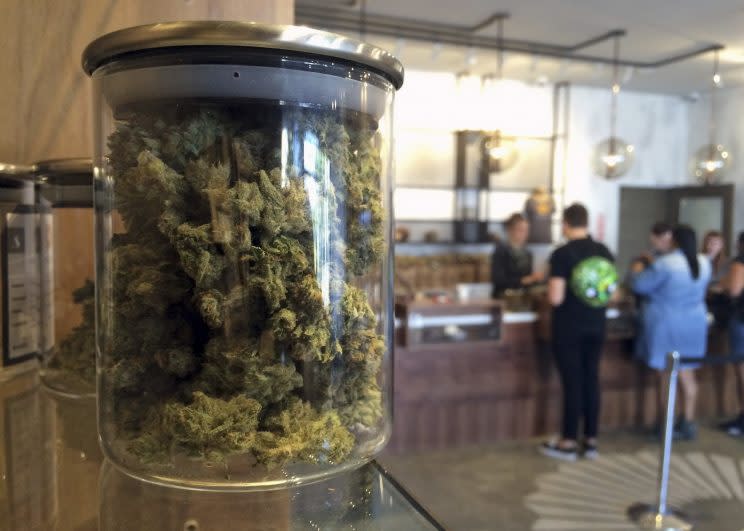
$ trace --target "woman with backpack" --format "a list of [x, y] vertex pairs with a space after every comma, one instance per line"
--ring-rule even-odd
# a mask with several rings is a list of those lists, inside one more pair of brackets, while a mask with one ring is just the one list
[[[632, 272], [632, 286], [635, 293], [645, 296], [647, 301], [642, 322], [645, 359], [647, 366], [658, 371], [663, 375], [667, 365], [667, 355], [676, 350], [683, 357], [702, 357], [706, 355], [708, 326], [705, 299], [707, 288], [711, 278], [711, 264], [707, 257], [697, 253], [696, 234], [690, 226], [679, 225], [672, 232], [674, 247], [671, 252], [646, 265], [640, 262], [633, 263]], [[687, 365], [680, 372], [680, 382], [684, 399], [684, 411], [675, 425], [675, 438], [689, 440], [696, 438], [697, 430], [694, 422], [697, 394], [697, 384], [693, 366]], [[665, 387], [660, 385], [660, 412], [663, 411], [663, 391]]]

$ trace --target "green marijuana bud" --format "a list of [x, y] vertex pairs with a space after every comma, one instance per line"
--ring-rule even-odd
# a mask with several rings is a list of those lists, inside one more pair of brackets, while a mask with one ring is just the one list
[[265, 428], [269, 431], [259, 431], [255, 451], [259, 462], [267, 463], [268, 467], [294, 460], [316, 463], [326, 462], [331, 464], [340, 462], [351, 452], [355, 439], [343, 426], [336, 412], [318, 413], [308, 404], [296, 399], [276, 415], [268, 418], [265, 423]]
[[269, 469], [297, 462], [336, 464], [350, 458], [356, 446], [379, 429], [384, 407], [378, 378], [386, 345], [375, 313], [362, 286], [380, 274], [384, 243], [385, 215], [380, 191], [382, 171], [377, 125], [370, 118], [310, 109], [163, 104], [130, 106], [117, 110], [116, 127], [108, 141], [114, 207], [124, 221], [125, 233], [113, 235], [106, 259], [111, 265], [101, 282], [103, 361], [101, 376], [104, 428], [124, 451], [153, 467], [171, 467], [178, 456], [210, 463], [229, 463], [232, 457], [248, 457], [247, 462]]
[[96, 362], [95, 357], [95, 302], [94, 285], [92, 281], [86, 280], [84, 285], [73, 291], [73, 301], [82, 308], [82, 320], [59, 344], [56, 351], [50, 358], [46, 368], [49, 375], [57, 384], [65, 388], [84, 390], [95, 393]]

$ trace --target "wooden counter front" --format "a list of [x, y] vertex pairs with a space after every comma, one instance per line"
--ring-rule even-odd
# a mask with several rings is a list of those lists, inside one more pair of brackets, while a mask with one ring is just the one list
[[[560, 387], [548, 343], [538, 339], [538, 322], [509, 323], [501, 323], [500, 339], [496, 341], [469, 341], [458, 343], [404, 346], [397, 345], [395, 355], [395, 374], [394, 428], [389, 450], [395, 452], [441, 449], [550, 434], [559, 429], [561, 413]], [[600, 370], [602, 397], [601, 429], [650, 426], [657, 420], [656, 375], [632, 359], [633, 339], [608, 339], [604, 349]], [[735, 387], [732, 373], [724, 367], [697, 371], [700, 384], [698, 412], [701, 418], [724, 415], [736, 411]]]

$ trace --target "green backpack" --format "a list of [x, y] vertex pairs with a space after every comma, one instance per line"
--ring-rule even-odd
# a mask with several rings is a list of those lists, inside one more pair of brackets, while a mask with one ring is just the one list
[[598, 256], [594, 256], [585, 259], [578, 263], [571, 272], [570, 288], [576, 297], [585, 304], [594, 308], [602, 308], [607, 306], [618, 285], [618, 275], [614, 264], [606, 258]]

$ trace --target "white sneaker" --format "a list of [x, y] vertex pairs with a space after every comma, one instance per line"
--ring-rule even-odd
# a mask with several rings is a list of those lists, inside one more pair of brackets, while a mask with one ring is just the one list
[[557, 442], [550, 441], [552, 442], [546, 442], [541, 444], [538, 449], [542, 455], [556, 459], [572, 462], [578, 461], [578, 453], [576, 447], [568, 449], [560, 447]]

